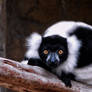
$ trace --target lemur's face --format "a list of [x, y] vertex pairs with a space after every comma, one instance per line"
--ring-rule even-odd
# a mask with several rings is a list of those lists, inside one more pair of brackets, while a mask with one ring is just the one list
[[43, 40], [41, 44], [39, 49], [39, 53], [40, 57], [44, 63], [48, 66], [52, 68], [55, 68], [65, 61], [68, 55], [68, 52], [67, 43], [66, 39], [55, 35], [53, 36], [45, 37], [41, 40]]

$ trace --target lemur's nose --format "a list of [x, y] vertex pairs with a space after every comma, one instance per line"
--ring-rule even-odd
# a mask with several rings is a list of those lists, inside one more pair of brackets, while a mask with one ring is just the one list
[[55, 53], [50, 53], [50, 55], [48, 57], [48, 63], [47, 64], [51, 67], [56, 67], [58, 65], [58, 61], [56, 56]]

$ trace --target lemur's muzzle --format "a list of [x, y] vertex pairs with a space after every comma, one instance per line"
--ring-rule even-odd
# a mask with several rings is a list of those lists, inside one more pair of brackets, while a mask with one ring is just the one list
[[47, 60], [45, 61], [47, 61], [47, 65], [51, 67], [57, 67], [59, 63], [59, 56], [55, 53], [51, 53], [47, 56]]

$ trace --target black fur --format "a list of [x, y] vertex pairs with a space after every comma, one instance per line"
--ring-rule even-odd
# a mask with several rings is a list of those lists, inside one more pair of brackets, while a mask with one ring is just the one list
[[42, 60], [42, 61], [46, 63], [46, 58], [47, 56], [43, 54], [43, 50], [46, 49], [47, 49], [51, 52], [55, 52], [60, 49], [61, 49], [65, 52], [63, 54], [58, 57], [63, 60], [59, 60], [62, 61], [59, 63], [63, 63], [63, 61], [65, 61], [68, 55], [68, 50], [67, 43], [66, 39], [56, 35], [53, 36], [47, 37], [43, 37], [42, 40], [42, 42], [39, 48], [39, 52], [38, 50], [40, 56]]
[[28, 65], [38, 66], [43, 68], [51, 72], [50, 66], [49, 68], [45, 63], [43, 63], [41, 59], [31, 58], [28, 60]]
[[71, 80], [75, 80], [75, 75], [71, 73], [67, 73], [63, 71], [62, 71], [60, 79], [66, 84], [64, 85], [71, 87], [72, 85], [71, 84]]
[[92, 29], [83, 27], [78, 27], [74, 32], [69, 35], [76, 35], [81, 42], [81, 44], [82, 44], [79, 52], [81, 53], [79, 56], [77, 64], [77, 68], [81, 68], [89, 65], [90, 64], [92, 64]]

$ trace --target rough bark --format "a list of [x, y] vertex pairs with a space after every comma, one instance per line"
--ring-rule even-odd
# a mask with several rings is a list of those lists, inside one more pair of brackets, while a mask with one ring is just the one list
[[78, 89], [72, 88], [66, 88], [64, 84], [54, 75], [43, 69], [39, 67], [35, 66], [24, 65], [15, 61], [3, 58], [0, 58], [0, 86], [2, 86], [6, 88], [7, 88], [20, 92], [79, 92]]

